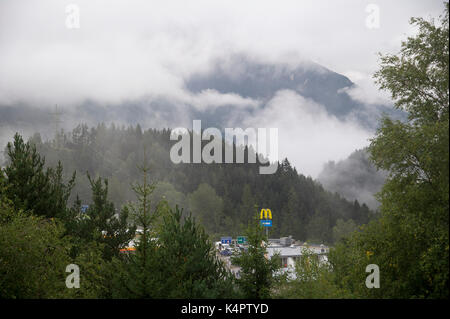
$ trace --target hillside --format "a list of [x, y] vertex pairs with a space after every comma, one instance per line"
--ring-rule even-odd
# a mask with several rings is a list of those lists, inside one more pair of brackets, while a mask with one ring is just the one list
[[169, 157], [169, 151], [173, 141], [169, 140], [170, 130], [152, 130], [142, 131], [140, 126], [129, 128], [101, 125], [89, 129], [86, 125], [79, 125], [71, 132], [60, 136], [58, 148], [56, 141], [43, 141], [38, 133], [31, 139], [37, 146], [38, 150], [46, 159], [48, 165], [54, 165], [61, 159], [66, 175], [77, 170], [77, 182], [72, 195], [79, 195], [83, 203], [89, 204], [91, 200], [86, 171], [93, 175], [97, 174], [109, 179], [109, 197], [118, 208], [129, 200], [135, 200], [130, 184], [141, 178], [137, 165], [142, 164], [144, 144], [151, 169], [151, 177], [157, 184], [155, 200], [165, 197], [171, 205], [178, 205], [192, 212], [212, 235], [238, 235], [254, 213], [254, 205], [271, 208], [274, 216], [273, 223], [272, 236], [284, 236], [291, 235], [298, 240], [310, 240], [328, 243], [332, 242], [332, 229], [338, 219], [348, 220], [353, 219], [356, 224], [366, 223], [372, 214], [366, 205], [348, 201], [340, 196], [326, 191], [315, 181], [300, 174], [292, 167], [287, 159], [280, 163], [277, 172], [271, 175], [259, 175], [258, 164], [173, 164]]
[[371, 209], [377, 209], [380, 203], [375, 199], [374, 195], [380, 191], [387, 178], [388, 172], [376, 169], [369, 159], [369, 155], [366, 148], [354, 152], [346, 159], [337, 162], [331, 161], [326, 164], [317, 179], [327, 190], [340, 193], [342, 196], [351, 201], [356, 200], [366, 203]]

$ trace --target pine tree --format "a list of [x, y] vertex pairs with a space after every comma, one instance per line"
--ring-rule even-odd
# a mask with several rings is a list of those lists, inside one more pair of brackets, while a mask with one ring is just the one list
[[133, 217], [140, 229], [140, 236], [136, 244], [136, 252], [123, 256], [121, 261], [115, 261], [119, 273], [114, 280], [118, 291], [118, 297], [139, 298], [216, 298], [232, 295], [233, 289], [231, 275], [215, 255], [215, 251], [204, 230], [201, 226], [197, 225], [191, 215], [184, 217], [182, 211], [177, 208], [173, 212], [168, 206], [167, 202], [163, 200], [152, 206], [150, 200], [156, 186], [148, 181], [148, 175], [149, 169], [144, 160], [144, 165], [139, 168], [143, 174], [143, 183], [132, 186], [138, 198], [137, 203], [128, 205]]
[[270, 259], [266, 258], [267, 252], [268, 239], [264, 232], [263, 227], [259, 224], [257, 207], [255, 204], [255, 213], [253, 221], [249, 225], [245, 233], [249, 247], [247, 252], [244, 252], [240, 255], [232, 257], [232, 263], [241, 267], [240, 278], [236, 281], [244, 298], [259, 299], [270, 298], [272, 288], [277, 279], [276, 272], [280, 267], [279, 257], [275, 255]]
[[128, 224], [128, 215], [129, 213], [127, 209], [123, 209], [117, 214], [113, 203], [108, 200], [108, 179], [104, 180], [100, 177], [93, 179], [87, 174], [92, 190], [92, 203], [85, 213], [81, 212], [80, 201], [76, 201], [70, 215], [65, 218], [70, 235], [74, 236], [81, 246], [91, 241], [94, 241], [104, 246], [103, 256], [106, 260], [110, 260], [114, 256], [118, 256], [120, 249], [126, 247], [135, 234], [136, 226]]
[[148, 176], [150, 169], [146, 162], [146, 156], [144, 153], [144, 162], [142, 166], [138, 167], [142, 173], [143, 177], [143, 184], [133, 184], [132, 188], [137, 197], [137, 202], [128, 204], [126, 208], [130, 213], [132, 219], [136, 224], [138, 228], [138, 237], [136, 243], [136, 249], [135, 253], [123, 256], [122, 263], [117, 263], [121, 270], [116, 279], [119, 290], [117, 294], [121, 297], [136, 298], [153, 298], [158, 295], [158, 289], [155, 283], [158, 279], [157, 265], [155, 256], [158, 246], [155, 240], [157, 234], [156, 230], [157, 220], [167, 208], [167, 201], [159, 201], [152, 210], [151, 203], [151, 195], [153, 194], [155, 187], [154, 183], [150, 183]]
[[26, 144], [20, 135], [16, 133], [14, 137], [14, 142], [7, 144], [8, 163], [4, 171], [5, 176], [4, 181], [6, 187], [3, 194], [12, 201], [14, 209], [29, 212], [49, 218], [62, 216], [65, 212], [68, 199], [75, 182], [75, 171], [67, 184], [63, 183], [63, 168], [59, 161], [56, 169], [50, 168], [44, 168], [45, 164], [45, 159], [40, 156], [36, 149], [35, 145], [28, 142]]
[[229, 270], [226, 269], [222, 261], [217, 257], [213, 246], [202, 226], [196, 223], [190, 214], [182, 218], [182, 211], [176, 207], [174, 212], [171, 210], [163, 216], [163, 221], [161, 229], [158, 234], [157, 266], [159, 270], [161, 280], [158, 285], [160, 289], [159, 298], [229, 298], [234, 296], [233, 277]]

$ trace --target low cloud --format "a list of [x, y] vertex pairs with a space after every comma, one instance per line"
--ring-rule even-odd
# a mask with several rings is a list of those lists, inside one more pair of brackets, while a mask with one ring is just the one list
[[323, 106], [305, 98], [293, 91], [287, 90], [278, 91], [263, 109], [252, 117], [245, 120], [246, 127], [278, 128], [279, 142], [279, 153], [281, 158], [287, 157], [301, 173], [316, 178], [322, 168], [323, 164], [332, 159], [344, 159], [357, 148], [367, 147], [368, 139], [374, 134], [353, 122], [340, 120], [333, 116], [328, 114]]
[[388, 92], [380, 90], [373, 77], [369, 74], [365, 74], [361, 72], [355, 71], [347, 71], [344, 75], [351, 79], [355, 84], [353, 87], [344, 89], [345, 92], [353, 99], [364, 104], [392, 105], [392, 100]]
[[232, 105], [239, 108], [245, 107], [254, 108], [258, 106], [261, 102], [254, 99], [241, 97], [240, 95], [233, 93], [226, 93], [224, 94], [212, 89], [207, 89], [195, 94], [186, 91], [182, 98], [181, 102], [191, 105], [199, 111], [212, 110], [218, 107]]
[[[342, 74], [352, 70], [370, 73], [377, 64], [375, 52], [396, 52], [400, 44], [398, 40], [410, 29], [408, 21], [411, 16], [441, 13], [443, 1], [377, 1], [380, 8], [380, 29], [368, 29], [365, 25], [367, 3], [356, 0], [333, 1], [329, 0], [309, 1], [247, 1], [243, 4], [224, 1], [198, 1], [188, 4], [183, 1], [167, 1], [156, 4], [150, 1], [80, 0], [74, 2], [80, 8], [80, 29], [68, 29], [65, 24], [67, 18], [66, 7], [71, 1], [41, 1], [1, 0], [0, 5], [0, 104], [10, 104], [22, 101], [38, 108], [56, 104], [74, 106], [88, 99], [101, 103], [115, 103], [156, 95], [183, 95], [183, 80], [194, 72], [210, 69], [212, 60], [240, 51], [269, 61], [297, 63], [300, 55]], [[355, 98], [361, 96], [355, 91]]]
[[[365, 25], [367, 3], [358, 0], [264, 1], [259, 0], [240, 2], [200, 0], [190, 4], [184, 1], [165, 1], [157, 4], [151, 1], [135, 0], [126, 1], [114, 0], [41, 1], [1, 0], [0, 6], [0, 115], [5, 113], [4, 108], [23, 106], [40, 110], [51, 120], [50, 113], [56, 103], [65, 113], [65, 128], [80, 122], [94, 124], [99, 121], [132, 124], [139, 122], [145, 127], [187, 126], [192, 120], [190, 110], [205, 111], [222, 108], [233, 105], [227, 119], [232, 128], [243, 122], [253, 127], [279, 127], [280, 153], [291, 160], [301, 172], [316, 176], [325, 161], [343, 159], [356, 148], [365, 146], [370, 133], [351, 120], [339, 120], [327, 114], [323, 107], [290, 91], [281, 91], [259, 111], [259, 107], [265, 102], [244, 97], [232, 92], [224, 94], [211, 90], [193, 93], [185, 89], [186, 80], [194, 73], [210, 71], [217, 60], [240, 52], [261, 61], [297, 66], [303, 59], [313, 61], [339, 73], [347, 75], [357, 86], [347, 91], [354, 99], [368, 104], [382, 102], [384, 98], [371, 86], [368, 74], [372, 74], [378, 64], [375, 52], [394, 53], [400, 48], [400, 40], [412, 32], [408, 19], [413, 16], [437, 16], [442, 10], [442, 1], [380, 0], [380, 29], [368, 29]], [[10, 139], [16, 130], [28, 135], [39, 130], [52, 131], [47, 122], [30, 116], [25, 120], [0, 119], [1, 144]], [[73, 2], [80, 7], [80, 29], [68, 29], [65, 24], [67, 15], [65, 6]], [[232, 75], [244, 71], [238, 68], [228, 70]]]
[[376, 169], [374, 165], [369, 159], [369, 155], [367, 149], [354, 151], [347, 159], [337, 162], [331, 161], [324, 165], [323, 171], [319, 175], [317, 179], [322, 183], [325, 188], [332, 192], [338, 192], [346, 198], [352, 201], [357, 200], [361, 203], [366, 203], [370, 209], [378, 209], [379, 203], [375, 198], [374, 194], [378, 193], [381, 189], [388, 175], [386, 171]]

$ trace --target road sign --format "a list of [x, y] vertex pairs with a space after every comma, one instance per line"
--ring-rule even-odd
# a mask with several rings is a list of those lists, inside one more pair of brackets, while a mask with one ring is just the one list
[[224, 244], [231, 244], [232, 240], [232, 237], [221, 237], [221, 243]]
[[243, 236], [238, 236], [237, 239], [237, 243], [239, 244], [243, 244], [247, 242], [247, 238]]
[[266, 220], [260, 220], [260, 224], [265, 227], [271, 227], [272, 225], [272, 220], [268, 219], [264, 219]]

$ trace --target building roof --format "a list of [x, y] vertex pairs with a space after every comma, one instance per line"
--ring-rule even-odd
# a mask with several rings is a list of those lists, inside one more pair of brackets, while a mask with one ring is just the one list
[[328, 252], [325, 246], [319, 247], [310, 247], [293, 245], [291, 246], [285, 246], [273, 245], [267, 247], [268, 257], [270, 258], [275, 254], [278, 252], [280, 255], [280, 257], [295, 257], [300, 256], [302, 255], [302, 251], [306, 249], [315, 254], [324, 254]]
[[302, 247], [298, 246], [294, 246], [292, 247], [267, 247], [267, 250], [269, 258], [270, 258], [277, 253], [279, 253], [281, 258], [282, 257], [288, 257], [293, 256], [291, 257], [301, 256], [302, 254]]

